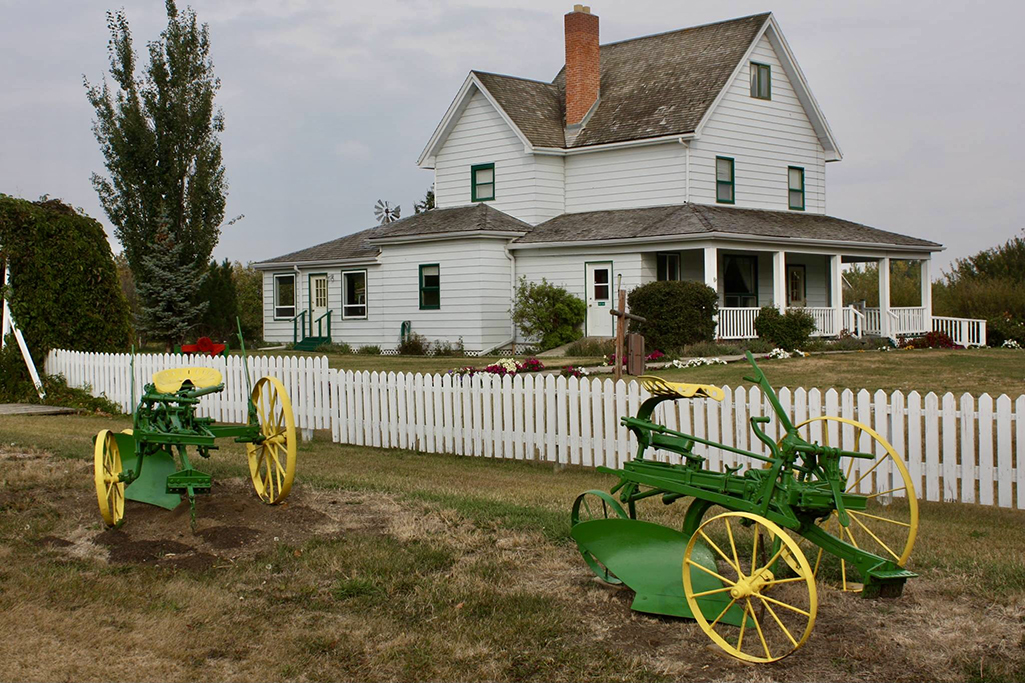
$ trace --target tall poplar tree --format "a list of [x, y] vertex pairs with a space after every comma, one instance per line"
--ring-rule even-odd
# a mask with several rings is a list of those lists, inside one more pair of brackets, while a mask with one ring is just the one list
[[215, 108], [214, 99], [221, 82], [215, 77], [210, 56], [209, 30], [206, 24], [199, 25], [193, 9], [179, 11], [174, 0], [165, 0], [168, 23], [158, 39], [147, 44], [149, 62], [142, 74], [137, 75], [137, 59], [125, 10], [107, 13], [111, 85], [105, 77], [100, 86], [85, 81], [88, 99], [96, 113], [93, 130], [104, 157], [108, 176], [93, 174], [92, 181], [104, 209], [111, 222], [139, 288], [142, 330], [170, 344], [201, 315], [202, 307], [184, 306], [176, 312], [191, 318], [171, 326], [153, 324], [166, 319], [166, 302], [175, 296], [193, 304], [200, 282], [162, 278], [161, 286], [176, 286], [175, 292], [163, 292], [157, 301], [152, 283], [158, 258], [175, 260], [159, 262], [160, 269], [176, 270], [201, 280], [218, 239], [224, 215], [227, 187], [218, 134], [224, 130], [223, 113]]

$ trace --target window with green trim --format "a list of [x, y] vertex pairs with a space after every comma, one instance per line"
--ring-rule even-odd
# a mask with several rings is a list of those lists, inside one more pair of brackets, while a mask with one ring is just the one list
[[495, 163], [490, 163], [471, 166], [471, 201], [487, 201], [495, 199]]
[[440, 266], [437, 264], [429, 264], [425, 265], [421, 265], [419, 269], [420, 290], [419, 308], [422, 310], [429, 310], [440, 309]]
[[790, 210], [805, 210], [805, 188], [804, 169], [799, 167], [791, 167], [788, 168], [788, 184], [789, 206]]
[[734, 168], [734, 161], [732, 158], [720, 157], [716, 157], [716, 202], [721, 203], [735, 204]]
[[750, 67], [751, 97], [766, 100], [771, 100], [771, 69], [769, 65], [761, 64], [751, 61]]

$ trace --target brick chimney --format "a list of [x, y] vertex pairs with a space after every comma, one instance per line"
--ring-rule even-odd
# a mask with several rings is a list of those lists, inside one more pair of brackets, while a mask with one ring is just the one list
[[565, 15], [565, 54], [566, 124], [568, 128], [580, 126], [599, 98], [600, 68], [599, 33], [599, 20], [597, 16], [590, 13], [590, 7], [576, 4], [572, 12]]

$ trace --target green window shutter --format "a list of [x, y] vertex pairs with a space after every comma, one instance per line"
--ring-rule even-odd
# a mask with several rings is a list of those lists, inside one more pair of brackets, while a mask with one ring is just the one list
[[435, 310], [440, 309], [440, 268], [439, 264], [425, 264], [419, 266], [419, 308], [422, 310]]
[[496, 195], [495, 170], [495, 163], [471, 165], [471, 200], [475, 202], [480, 201], [487, 201], [494, 200]]
[[791, 210], [805, 210], [805, 186], [804, 169], [800, 167], [794, 167], [788, 167], [788, 205]]
[[725, 157], [716, 157], [716, 200], [718, 203], [735, 204], [734, 159]]
[[751, 97], [766, 100], [771, 100], [771, 67], [768, 65], [750, 62]]

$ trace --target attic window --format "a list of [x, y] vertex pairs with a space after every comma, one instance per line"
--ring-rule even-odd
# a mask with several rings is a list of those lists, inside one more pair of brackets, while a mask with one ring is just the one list
[[734, 172], [734, 161], [732, 158], [720, 157], [716, 157], [716, 201], [720, 203], [735, 204]]
[[788, 170], [789, 206], [790, 210], [805, 210], [805, 191], [804, 168], [790, 166]]
[[471, 200], [475, 202], [493, 200], [495, 197], [495, 167], [494, 163], [475, 165], [471, 167]]
[[751, 92], [751, 97], [766, 100], [771, 100], [771, 66], [753, 62], [750, 64]]

